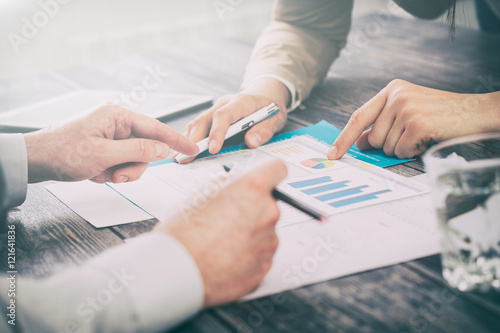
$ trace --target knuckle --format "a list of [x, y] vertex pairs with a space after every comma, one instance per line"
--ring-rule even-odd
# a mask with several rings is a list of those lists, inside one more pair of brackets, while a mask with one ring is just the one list
[[215, 113], [214, 113], [212, 125], [212, 131], [217, 132], [225, 132], [224, 127], [229, 127], [231, 123], [232, 123], [237, 119], [233, 119], [233, 115], [226, 110], [222, 110]]
[[252, 104], [254, 100], [254, 96], [249, 94], [243, 93], [237, 94], [234, 98], [235, 101], [240, 103], [244, 103], [245, 104], [251, 102]]
[[227, 117], [227, 110], [223, 108], [222, 108], [214, 111], [213, 116], [214, 119], [218, 119], [219, 120]]
[[394, 79], [390, 81], [390, 83], [386, 86], [390, 89], [401, 88], [399, 87], [405, 86], [408, 82], [404, 80], [400, 79]]
[[404, 148], [405, 147], [396, 147], [394, 154], [397, 158], [402, 159], [411, 158], [412, 156], [408, 153], [406, 151]]
[[190, 128], [194, 127], [198, 124], [202, 122], [203, 122], [204, 118], [205, 120], [206, 118], [205, 114], [201, 114], [189, 122], [187, 123], [186, 127], [190, 127]]
[[163, 126], [165, 124], [162, 124], [159, 120], [155, 119], [154, 119], [150, 134], [153, 138], [155, 138], [159, 137], [160, 134]]
[[271, 208], [270, 218], [273, 223], [273, 224], [279, 220], [280, 216], [280, 211], [276, 203], [274, 202]]
[[382, 148], [382, 147], [384, 144], [384, 138], [383, 138], [379, 135], [373, 132], [375, 131], [370, 131], [370, 132], [368, 135], [368, 141], [371, 146], [375, 148]]
[[268, 249], [266, 249], [259, 254], [259, 264], [258, 262], [259, 267], [258, 272], [256, 275], [257, 279], [260, 281], [264, 278], [267, 272], [271, 269], [272, 263], [272, 257], [270, 254]]
[[243, 93], [239, 93], [234, 99], [234, 103], [237, 104], [239, 108], [241, 108], [247, 112], [252, 112], [258, 109], [261, 104], [268, 104], [272, 101], [270, 99], [263, 96], [258, 96], [250, 94]]
[[108, 103], [110, 109], [114, 114], [121, 115], [126, 114], [124, 113], [129, 112], [129, 110], [119, 105], [109, 102], [108, 101], [109, 105]]
[[145, 158], [149, 157], [150, 148], [148, 143], [147, 140], [143, 139], [144, 138], [139, 138], [136, 145], [137, 149], [137, 155], [141, 158]]
[[272, 257], [270, 257], [266, 262], [265, 266], [264, 267], [264, 272], [263, 272], [264, 274], [261, 279], [261, 280], [265, 277], [265, 273], [266, 275], [270, 270], [272, 268], [273, 260], [272, 262]]
[[398, 79], [397, 83], [392, 84], [392, 86], [387, 86], [390, 87], [391, 104], [400, 105], [405, 105], [413, 100], [412, 96], [413, 90], [408, 82]]
[[353, 112], [353, 113], [350, 118], [349, 122], [352, 123], [357, 124], [362, 122], [363, 114], [363, 110], [360, 108]]
[[275, 233], [274, 236], [272, 239], [271, 244], [273, 251], [274, 253], [278, 248], [280, 243], [279, 239]]
[[195, 126], [201, 123], [204, 123], [208, 121], [212, 118], [214, 111], [209, 110], [207, 111], [202, 113], [192, 120], [190, 123], [193, 126]]
[[407, 123], [406, 128], [410, 133], [426, 133], [428, 129], [428, 123], [423, 117], [415, 115], [409, 119]]
[[402, 117], [402, 119], [407, 121], [411, 119], [413, 112], [412, 108], [408, 105], [405, 105], [399, 108], [398, 107], [397, 117]]
[[387, 145], [384, 145], [383, 149], [384, 153], [388, 156], [393, 156], [393, 152], [394, 153], [392, 149]]
[[191, 131], [197, 128], [197, 126], [204, 123], [202, 119], [205, 119], [203, 118], [198, 117], [188, 122], [185, 126], [185, 131]]
[[192, 122], [190, 122], [186, 124], [184, 128], [184, 133], [189, 133], [191, 130], [193, 126]]
[[233, 99], [234, 95], [226, 95], [219, 97], [212, 106], [205, 112], [211, 115], [214, 112], [218, 109], [222, 107], [227, 104]]
[[110, 110], [116, 121], [126, 124], [125, 123], [131, 124], [131, 119], [132, 113], [131, 111], [125, 108], [118, 105], [113, 105], [113, 106]]
[[230, 100], [234, 98], [235, 95], [234, 94], [230, 94], [228, 95], [224, 95], [219, 98], [216, 103], [217, 104], [222, 103], [226, 103], [230, 101]]
[[[397, 105], [406, 105], [410, 100], [411, 102], [411, 94], [409, 90], [404, 87], [402, 87], [393, 91], [392, 96], [392, 104]], [[408, 108], [401, 108], [400, 106], [400, 110], [404, 110]]]
[[397, 151], [395, 151], [395, 157], [397, 157], [399, 159], [404, 159], [406, 158], [401, 152]]
[[115, 117], [117, 111], [118, 106], [112, 102], [108, 101], [103, 103], [98, 107], [95, 110], [94, 108], [94, 113], [99, 114], [105, 116], [109, 115], [113, 117]]

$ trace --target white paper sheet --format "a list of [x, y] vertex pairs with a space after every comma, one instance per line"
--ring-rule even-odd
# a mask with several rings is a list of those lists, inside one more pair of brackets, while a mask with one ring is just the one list
[[104, 184], [98, 184], [88, 181], [68, 183], [58, 183], [46, 186], [49, 191], [57, 197], [77, 214], [98, 228], [150, 219], [153, 217], [133, 204], [124, 197], [108, 186]]
[[[117, 192], [115, 193], [104, 187], [88, 182], [76, 183], [62, 183], [50, 186], [49, 190], [75, 211], [96, 227], [100, 227], [133, 222], [143, 220], [145, 213], [160, 219], [179, 212], [179, 209], [194, 204], [207, 185], [226, 174], [222, 165], [230, 166], [234, 173], [246, 171], [271, 159], [280, 158], [288, 165], [288, 178], [280, 185], [280, 189], [323, 212], [329, 216], [358, 208], [421, 194], [427, 192], [427, 187], [385, 170], [349, 157], [336, 161], [322, 160], [328, 147], [305, 136], [282, 141], [253, 150], [246, 150], [197, 160], [187, 165], [169, 163], [149, 168], [139, 181], [121, 184], [106, 184]], [[280, 202], [282, 216], [279, 226], [297, 223], [307, 220], [307, 216], [292, 207]], [[129, 213], [124, 220], [122, 214], [112, 215], [114, 211], [125, 211]], [[300, 184], [306, 185], [297, 187], [293, 184]], [[318, 183], [323, 177], [328, 179]], [[89, 198], [94, 203], [89, 205]], [[111, 204], [114, 209], [108, 209]], [[92, 200], [97, 197], [101, 200]]]
[[428, 195], [424, 195], [368, 207], [332, 216], [327, 223], [319, 223], [313, 220], [276, 229], [281, 243], [273, 261], [273, 266], [259, 287], [242, 299], [248, 300], [351, 274], [395, 264], [439, 253], [439, 245], [436, 219]]
[[[394, 264], [438, 253], [439, 249], [436, 220], [428, 195], [426, 186], [384, 170], [350, 158], [332, 164], [327, 161], [313, 160], [326, 152], [327, 147], [305, 137], [299, 137], [249, 151], [244, 151], [211, 157], [182, 166], [170, 163], [149, 168], [141, 180], [128, 184], [111, 185], [105, 190], [101, 185], [73, 184], [55, 184], [48, 189], [79, 214], [97, 226], [102, 226], [141, 220], [154, 216], [160, 218], [177, 213], [181, 207], [196, 202], [197, 194], [204, 192], [206, 184], [226, 174], [222, 165], [228, 165], [236, 172], [248, 170], [272, 158], [281, 158], [287, 163], [289, 175], [281, 188], [305, 200], [309, 200], [328, 210], [330, 216], [328, 222], [320, 223], [290, 206], [280, 202], [281, 218], [277, 225], [277, 232], [280, 242], [271, 270], [257, 289], [243, 299], [251, 299], [350, 274]], [[321, 205], [336, 202], [340, 198], [319, 202], [317, 196], [354, 189], [355, 193], [342, 195], [341, 200], [347, 200], [360, 195], [383, 191], [379, 196], [341, 206], [349, 208], [335, 211]], [[294, 188], [289, 187], [290, 183], [301, 181], [314, 181], [324, 176], [332, 177], [331, 181]], [[347, 180], [351, 181], [346, 186], [329, 190], [311, 189]], [[322, 163], [323, 167], [313, 168]]]

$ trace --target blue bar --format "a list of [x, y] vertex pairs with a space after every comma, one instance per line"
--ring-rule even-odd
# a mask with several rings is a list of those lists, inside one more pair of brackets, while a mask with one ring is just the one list
[[353, 198], [343, 200], [331, 203], [329, 205], [334, 207], [337, 208], [365, 201], [378, 198], [377, 196], [378, 194], [382, 194], [387, 192], [391, 192], [391, 189], [386, 189], [388, 190], [384, 190], [376, 192], [358, 196]]
[[289, 183], [287, 184], [295, 188], [301, 188], [305, 187], [319, 184], [329, 182], [332, 180], [331, 177], [327, 176], [323, 177], [317, 178], [312, 179], [295, 182]]
[[355, 194], [362, 193], [361, 189], [368, 187], [367, 185], [363, 185], [361, 186], [355, 187], [348, 189], [331, 193], [315, 197], [318, 200], [323, 202], [338, 198], [347, 196]]
[[303, 193], [310, 195], [312, 195], [331, 190], [342, 188], [348, 186], [344, 184], [351, 182], [348, 180], [340, 182], [334, 183], [333, 183], [316, 187], [305, 190], [302, 190]]

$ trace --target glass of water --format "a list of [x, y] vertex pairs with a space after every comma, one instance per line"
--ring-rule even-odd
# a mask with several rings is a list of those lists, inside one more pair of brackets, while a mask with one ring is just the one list
[[500, 133], [492, 133], [459, 138], [443, 142], [430, 148], [424, 156], [424, 163], [429, 176], [433, 201], [438, 219], [441, 239], [443, 276], [450, 285], [462, 291], [477, 290], [486, 291], [493, 287], [500, 291]]

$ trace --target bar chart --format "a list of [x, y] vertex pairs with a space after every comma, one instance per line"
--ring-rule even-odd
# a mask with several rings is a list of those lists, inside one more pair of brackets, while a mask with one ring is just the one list
[[409, 196], [419, 194], [419, 191], [392, 180], [358, 167], [352, 166], [319, 175], [317, 174], [287, 180], [281, 189], [300, 200], [304, 201], [329, 215], [353, 209], [398, 199]]

